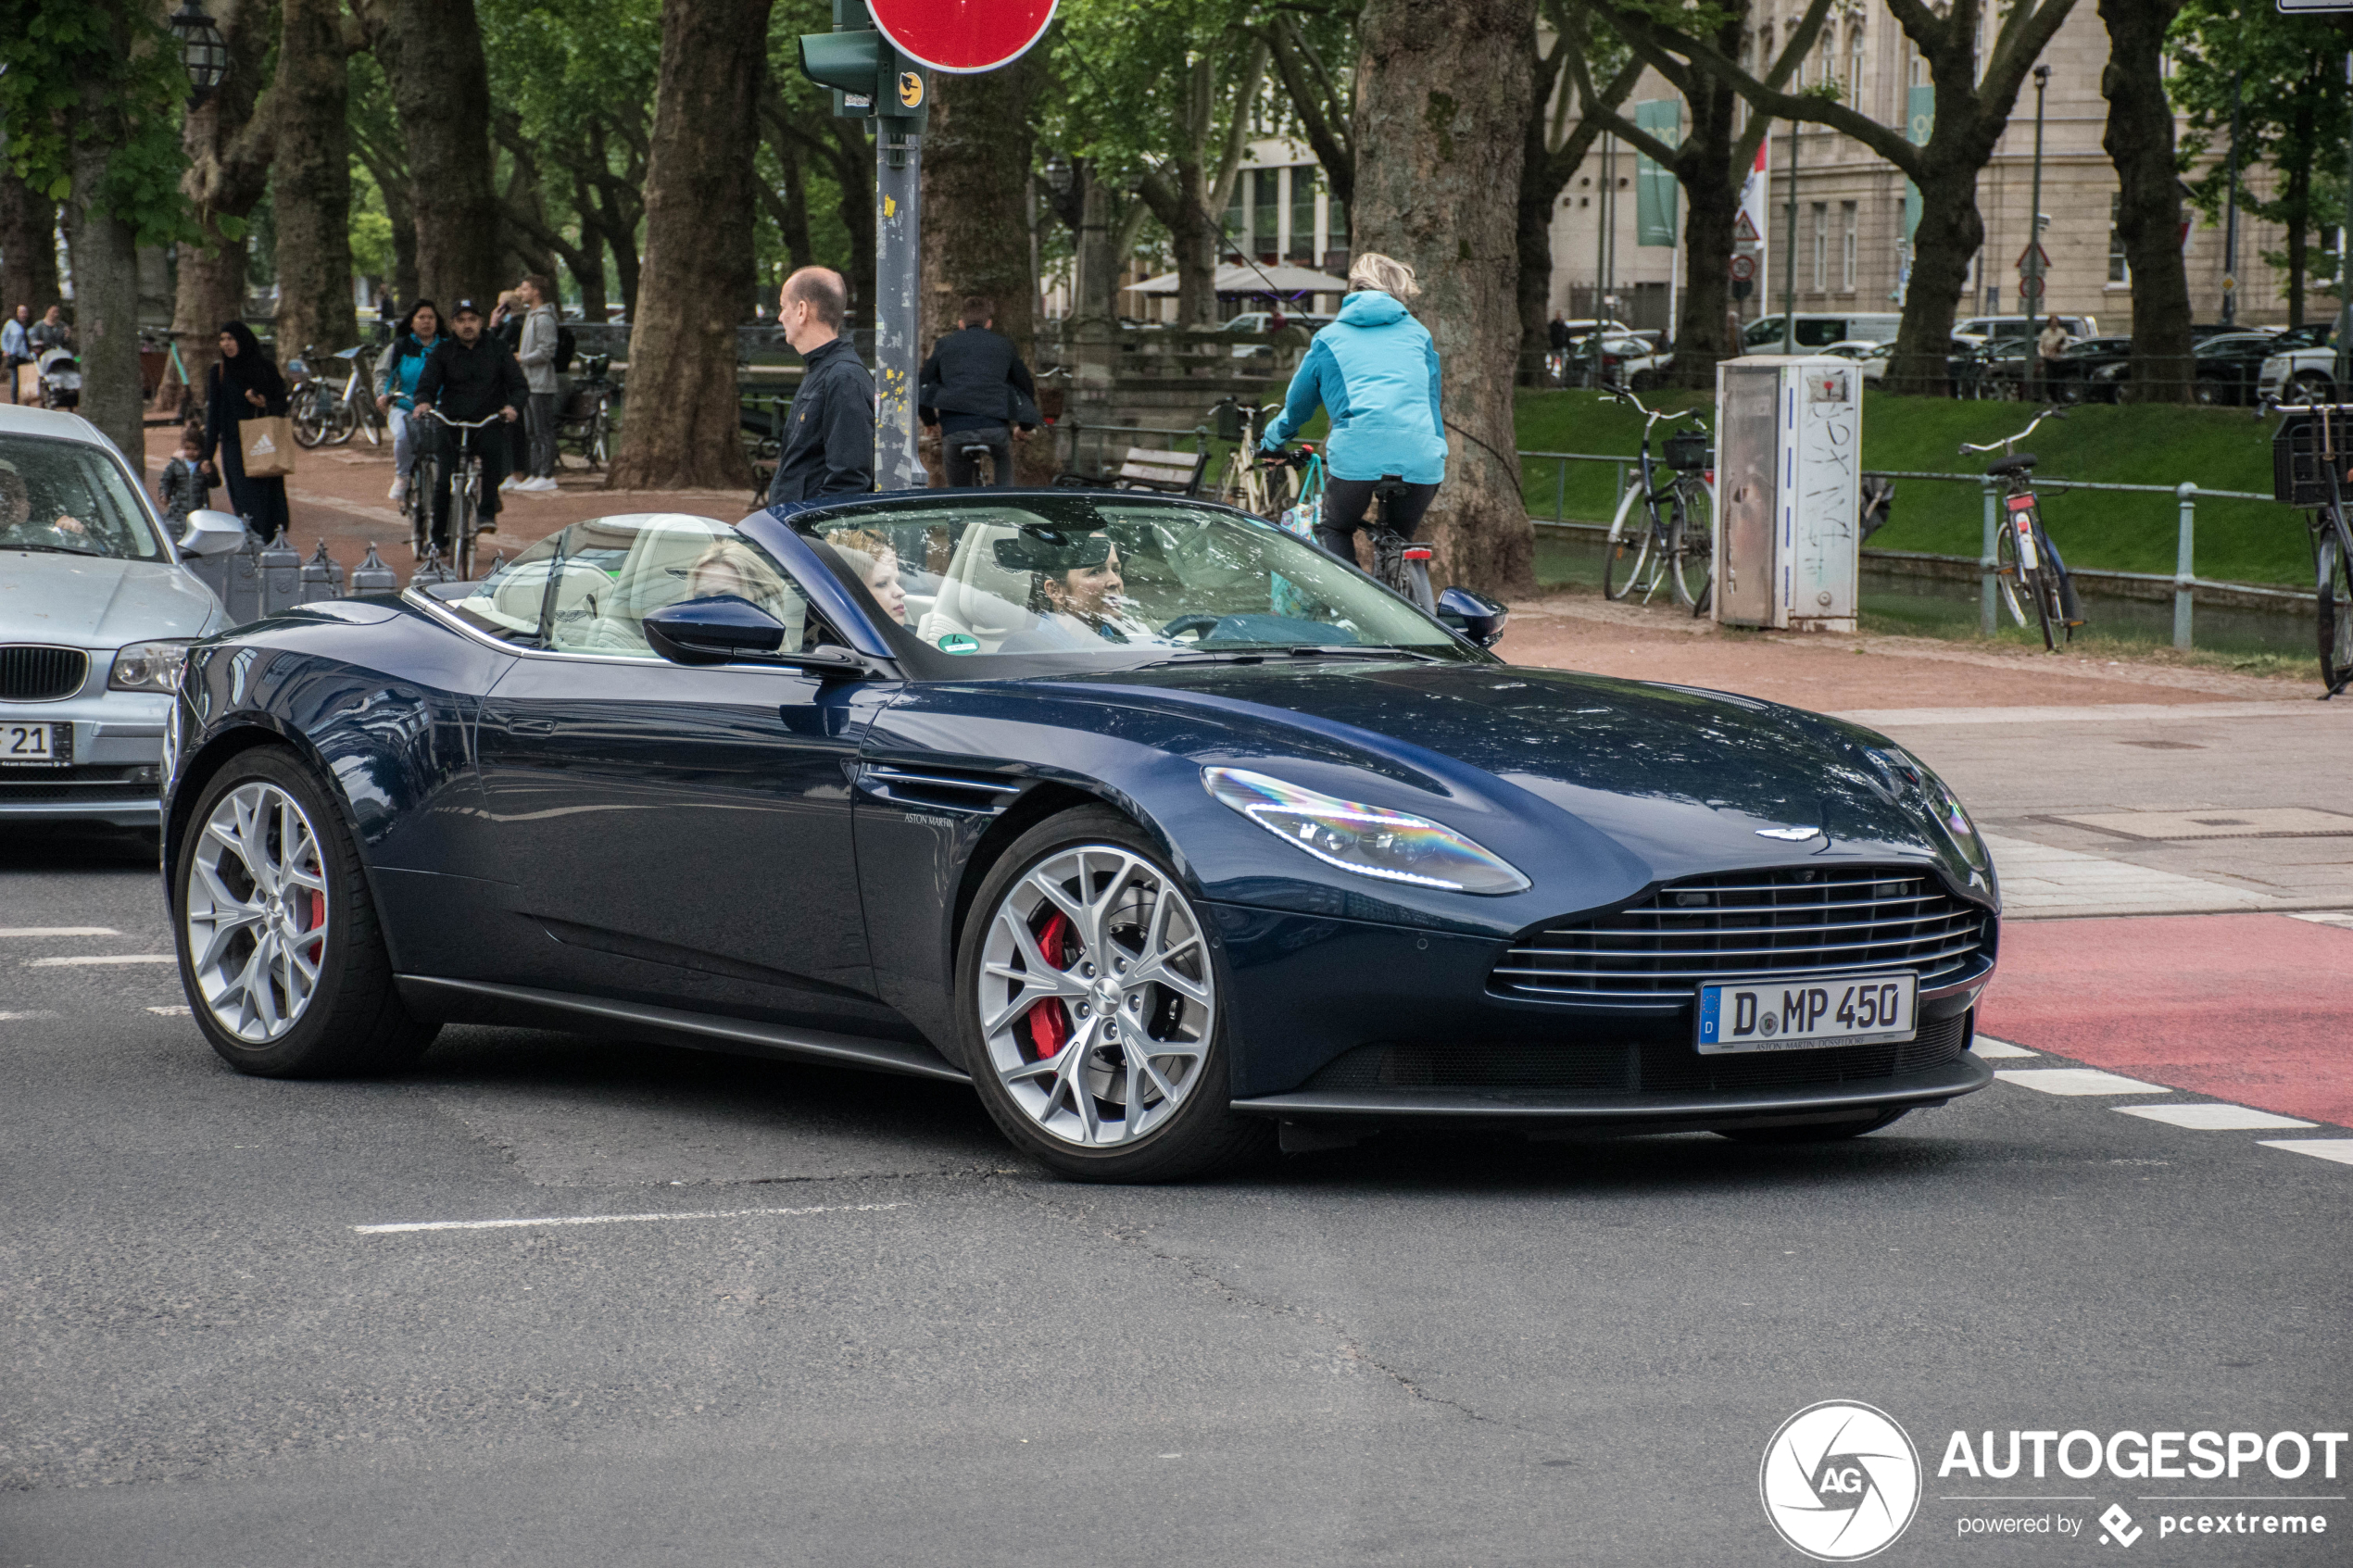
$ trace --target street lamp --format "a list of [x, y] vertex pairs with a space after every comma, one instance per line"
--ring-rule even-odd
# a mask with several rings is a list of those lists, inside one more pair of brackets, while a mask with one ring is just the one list
[[192, 104], [201, 104], [227, 78], [230, 62], [229, 50], [220, 31], [195, 0], [184, 0], [180, 9], [170, 18], [169, 26], [180, 44], [182, 62], [192, 86]]

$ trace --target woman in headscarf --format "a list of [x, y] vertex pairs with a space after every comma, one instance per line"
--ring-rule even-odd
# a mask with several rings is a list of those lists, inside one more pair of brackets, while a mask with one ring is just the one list
[[239, 424], [243, 420], [288, 414], [288, 392], [279, 370], [245, 322], [232, 320], [221, 327], [218, 342], [221, 358], [208, 372], [206, 429], [201, 457], [206, 470], [212, 470], [218, 453], [219, 472], [226, 483], [233, 509], [244, 518], [264, 545], [274, 543], [290, 524], [283, 478], [250, 478], [244, 474]]

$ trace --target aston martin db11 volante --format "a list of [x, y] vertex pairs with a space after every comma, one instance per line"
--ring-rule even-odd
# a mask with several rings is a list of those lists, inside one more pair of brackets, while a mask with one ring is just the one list
[[1850, 1136], [1987, 1084], [1969, 1048], [1973, 1006], [1995, 963], [1998, 898], [1987, 851], [1958, 801], [1919, 760], [1868, 729], [1739, 696], [1507, 664], [1491, 653], [1504, 608], [1453, 590], [1432, 620], [1350, 566], [1253, 516], [1134, 492], [957, 491], [887, 495], [728, 522], [673, 513], [611, 516], [566, 527], [483, 581], [308, 606], [195, 646], [167, 732], [164, 850], [183, 979], [199, 1028], [241, 1072], [288, 1076], [379, 1070], [419, 1053], [446, 1022], [515, 1023], [764, 1053], [971, 1083], [1009, 1139], [1066, 1176], [1170, 1178], [1387, 1120], [1592, 1130], [1705, 1129], [1770, 1142]]

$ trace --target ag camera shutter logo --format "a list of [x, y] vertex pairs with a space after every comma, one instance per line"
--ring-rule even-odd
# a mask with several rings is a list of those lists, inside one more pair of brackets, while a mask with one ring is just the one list
[[1834, 1400], [1811, 1405], [1785, 1421], [1768, 1442], [1760, 1469], [1760, 1494], [1768, 1522], [1791, 1547], [1817, 1562], [1848, 1562], [1871, 1557], [1897, 1540], [1914, 1518], [1920, 1499], [1921, 1467], [1916, 1448], [1902, 1428], [1883, 1411], [1857, 1402]]

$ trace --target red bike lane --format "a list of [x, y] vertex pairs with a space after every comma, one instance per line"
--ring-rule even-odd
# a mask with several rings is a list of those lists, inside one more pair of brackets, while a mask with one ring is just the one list
[[2353, 931], [2271, 913], [2005, 922], [1999, 971], [1980, 1009], [1978, 1029], [1985, 1035], [2155, 1083], [2286, 1115], [2353, 1127]]

